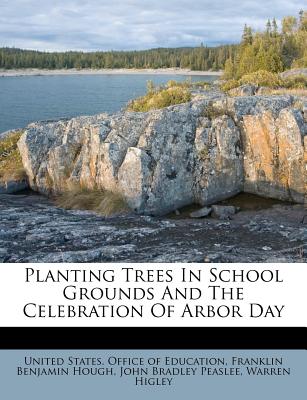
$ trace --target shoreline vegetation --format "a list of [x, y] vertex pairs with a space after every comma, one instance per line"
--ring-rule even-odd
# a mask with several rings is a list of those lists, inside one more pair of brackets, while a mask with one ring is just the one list
[[0, 69], [18, 69], [33, 68], [46, 70], [67, 69], [75, 69], [79, 70], [90, 69], [96, 70], [101, 69], [163, 69], [167, 68], [182, 69], [187, 69], [195, 71], [219, 71], [223, 69], [226, 60], [234, 54], [237, 45], [226, 45], [215, 47], [208, 47], [202, 44], [198, 47], [178, 48], [158, 48], [146, 50], [132, 51], [105, 51], [87, 52], [81, 51], [49, 52], [30, 50], [26, 50], [15, 48], [0, 48]]
[[[279, 27], [276, 20], [268, 20], [264, 30], [260, 32], [254, 32], [251, 27], [245, 25], [244, 28], [241, 41], [237, 48], [235, 55], [228, 58], [225, 63], [224, 68], [223, 80], [225, 80], [224, 90], [230, 90], [246, 84], [252, 85], [269, 87], [273, 89], [277, 89], [281, 87], [288, 89], [307, 89], [306, 71], [307, 65], [307, 11], [300, 10], [298, 18], [291, 16], [284, 17]], [[282, 73], [289, 70], [297, 70], [297, 75], [288, 76]]]
[[0, 137], [0, 184], [4, 182], [11, 181], [19, 181], [26, 180], [27, 178], [22, 162], [21, 157], [17, 145], [17, 143], [24, 131], [16, 131], [3, 138]]
[[223, 79], [228, 80], [240, 80], [244, 75], [249, 74], [262, 70], [274, 73], [281, 73], [292, 68], [307, 68], [307, 11], [301, 10], [297, 16], [285, 16], [279, 25], [275, 18], [267, 21], [266, 25], [262, 31], [255, 31], [251, 26], [245, 25], [242, 34], [240, 44], [227, 44], [214, 47], [209, 47], [203, 43], [195, 47], [169, 48], [159, 48], [136, 51], [100, 51], [92, 52], [76, 51], [52, 52], [20, 49], [4, 47], [0, 48], [0, 76], [36, 75], [79, 74], [131, 74], [135, 73], [152, 74], [220, 75], [224, 70]]
[[74, 68], [70, 69], [45, 69], [27, 68], [25, 69], [0, 69], [0, 77], [7, 77], [30, 76], [36, 76], [81, 75], [151, 75], [176, 75], [199, 76], [222, 76], [223, 71], [196, 71], [188, 69], [178, 68], [160, 68], [154, 69], [120, 68], [92, 69], [78, 69]]
[[[136, 74], [153, 75], [220, 76], [219, 84], [213, 83], [172, 80], [158, 87], [149, 79], [146, 94], [130, 101], [125, 109], [115, 115], [105, 114], [77, 117], [72, 121], [43, 121], [31, 124], [31, 129], [15, 130], [0, 138], [0, 190], [7, 195], [29, 188], [37, 194], [4, 197], [0, 206], [0, 218], [8, 234], [0, 238], [0, 262], [108, 262], [112, 261], [191, 262], [301, 262], [306, 260], [305, 228], [306, 212], [306, 171], [305, 166], [307, 115], [307, 11], [300, 11], [298, 18], [285, 16], [279, 28], [275, 19], [268, 21], [264, 32], [255, 32], [245, 25], [241, 44], [210, 48], [203, 46], [187, 49], [159, 49], [140, 52], [52, 53], [0, 48], [0, 76], [113, 75]], [[235, 197], [256, 195], [257, 209], [244, 209]], [[206, 218], [206, 223], [194, 225], [184, 218]], [[262, 196], [272, 203], [268, 208], [259, 207]], [[190, 238], [182, 241], [182, 232]], [[278, 96], [282, 94], [293, 94], [297, 96]]]

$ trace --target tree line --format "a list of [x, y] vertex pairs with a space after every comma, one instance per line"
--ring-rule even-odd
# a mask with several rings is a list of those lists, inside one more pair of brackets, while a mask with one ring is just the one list
[[288, 16], [283, 18], [280, 28], [275, 19], [268, 20], [264, 32], [253, 32], [251, 27], [245, 25], [241, 42], [236, 51], [225, 63], [224, 76], [227, 79], [239, 79], [244, 75], [256, 72], [260, 70], [278, 73], [291, 68], [302, 68], [307, 67], [307, 11], [299, 11], [298, 17]]
[[212, 70], [216, 71], [224, 68], [225, 61], [234, 55], [236, 50], [237, 45], [227, 45], [215, 47], [207, 47], [202, 44], [198, 47], [194, 48], [162, 48], [140, 51], [74, 52], [75, 51], [61, 52], [45, 52], [19, 49], [15, 48], [0, 48], [0, 68], [7, 69], [29, 68], [48, 69], [65, 69], [76, 68], [78, 69], [89, 68], [95, 69], [104, 68], [188, 68], [192, 70]]
[[283, 20], [280, 28], [275, 19], [269, 20], [263, 32], [253, 32], [252, 28], [245, 25], [243, 32], [241, 43], [237, 45], [225, 45], [214, 47], [209, 47], [202, 44], [198, 47], [174, 48], [162, 48], [139, 51], [116, 51], [78, 52], [74, 51], [62, 52], [45, 52], [12, 48], [0, 48], [0, 68], [5, 69], [31, 68], [46, 69], [68, 69], [72, 68], [81, 69], [88, 68], [92, 69], [109, 68], [188, 68], [192, 70], [211, 70], [215, 71], [224, 69], [226, 79], [238, 79], [244, 75], [261, 70], [277, 73], [293, 67], [307, 67], [307, 11], [301, 10], [298, 17], [287, 16]]

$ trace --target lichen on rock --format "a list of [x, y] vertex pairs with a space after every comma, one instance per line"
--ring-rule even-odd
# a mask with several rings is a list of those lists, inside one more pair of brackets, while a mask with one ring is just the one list
[[156, 215], [161, 215], [193, 203], [205, 206], [230, 197], [242, 191], [303, 203], [306, 190], [305, 183], [306, 177], [304, 136], [306, 132], [306, 122], [303, 117], [303, 110], [293, 108], [296, 100], [293, 96], [251, 96], [231, 98], [218, 91], [206, 90], [193, 96], [190, 102], [147, 112], [120, 112], [112, 115], [104, 114], [65, 121], [29, 124], [18, 144], [24, 167], [27, 173], [30, 185], [34, 190], [44, 193], [61, 193], [71, 182], [83, 186], [106, 190], [122, 195], [130, 207], [138, 213]]

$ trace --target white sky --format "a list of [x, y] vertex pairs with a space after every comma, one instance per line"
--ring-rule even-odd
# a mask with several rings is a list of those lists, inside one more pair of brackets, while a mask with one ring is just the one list
[[5, 46], [44, 50], [107, 50], [144, 49], [158, 47], [170, 47], [193, 46], [203, 43], [209, 45], [238, 42], [245, 22], [255, 29], [260, 29], [264, 27], [267, 19], [275, 17], [279, 21], [285, 15], [297, 15], [300, 9], [306, 8], [306, 1], [296, 0], [291, 1], [281, 0], [215, 0], [109, 0], [0, 0], [0, 47]]

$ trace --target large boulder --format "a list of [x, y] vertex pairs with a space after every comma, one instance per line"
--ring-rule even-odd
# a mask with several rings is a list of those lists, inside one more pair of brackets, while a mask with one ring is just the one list
[[304, 158], [304, 145], [303, 141], [304, 123], [302, 115], [298, 110], [288, 109], [283, 109], [276, 118], [269, 111], [257, 116], [248, 115], [243, 117], [245, 149], [244, 165], [245, 175], [244, 190], [251, 193], [275, 198], [303, 203], [305, 191], [306, 169]]
[[[238, 126], [240, 126], [244, 157], [244, 191], [262, 196], [300, 203], [304, 203], [306, 192], [307, 176], [305, 159], [307, 150], [306, 143], [307, 127], [305, 113], [306, 100], [295, 98], [289, 95], [281, 96], [261, 96], [230, 98], [215, 102], [215, 107], [231, 115]], [[297, 104], [304, 106], [296, 109]]]
[[294, 100], [292, 96], [258, 96], [227, 98], [222, 94], [211, 97], [209, 93], [194, 97], [191, 102], [145, 113], [123, 112], [112, 115], [102, 114], [90, 117], [80, 117], [67, 121], [35, 123], [28, 126], [18, 144], [31, 188], [43, 193], [55, 193], [63, 191], [72, 183], [91, 188], [97, 187], [122, 194], [131, 208], [139, 213], [159, 215], [193, 203], [205, 206], [230, 197], [244, 190], [261, 195], [302, 202], [305, 193], [304, 182], [306, 175], [304, 160], [304, 137], [306, 128], [302, 112], [293, 108]]
[[19, 143], [19, 147], [31, 188], [42, 193], [60, 192], [64, 190], [73, 182], [83, 186], [101, 188], [122, 194], [131, 208], [140, 213], [159, 215], [196, 202], [202, 205], [221, 200], [240, 192], [243, 186], [243, 173], [240, 131], [231, 118], [225, 115], [210, 119], [203, 116], [209, 102], [207, 98], [198, 97], [192, 102], [146, 113], [124, 112], [111, 115], [103, 114], [91, 117], [81, 117], [66, 121], [43, 123], [34, 123], [28, 126]]
[[242, 85], [236, 88], [231, 89], [228, 93], [232, 96], [252, 96], [256, 94], [258, 88], [256, 85], [248, 84], [244, 84], [246, 85]]

